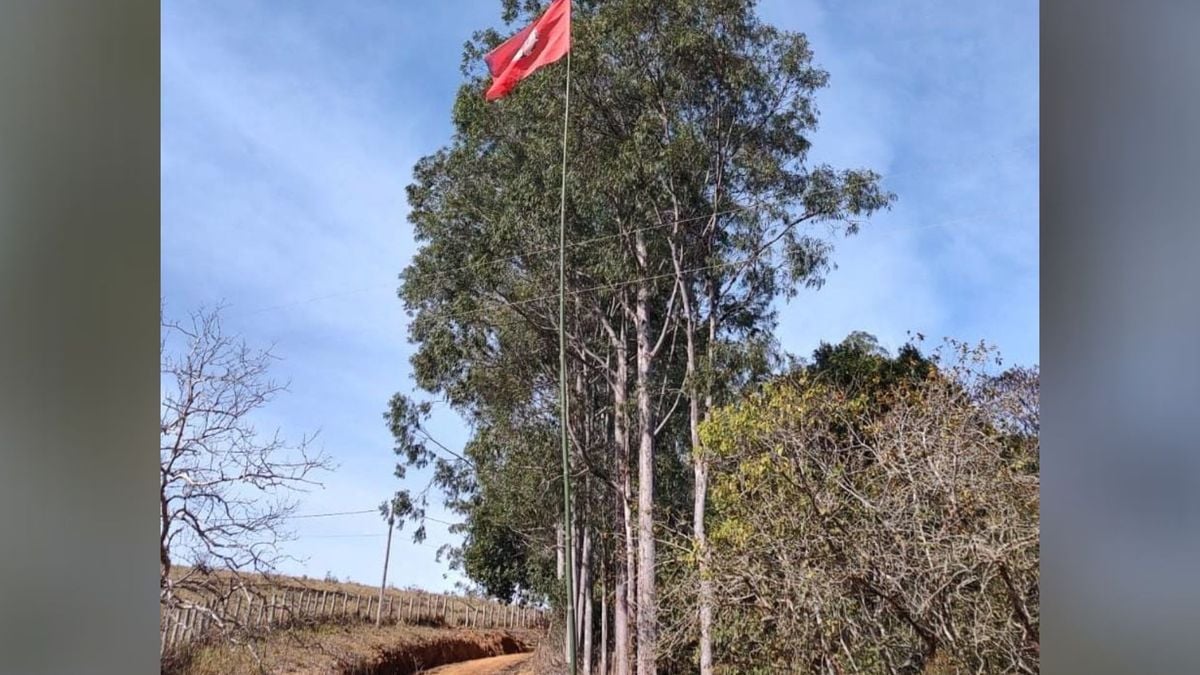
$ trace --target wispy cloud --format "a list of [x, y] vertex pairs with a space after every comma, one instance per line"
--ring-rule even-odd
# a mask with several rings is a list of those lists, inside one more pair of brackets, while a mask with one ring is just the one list
[[818, 63], [831, 72], [831, 86], [818, 96], [823, 123], [814, 140], [813, 159], [839, 166], [867, 166], [884, 173], [886, 185], [900, 196], [894, 211], [874, 217], [856, 239], [838, 243], [838, 269], [821, 292], [807, 294], [781, 312], [784, 346], [804, 355], [821, 340], [836, 341], [855, 328], [874, 332], [893, 348], [904, 341], [909, 330], [935, 338], [946, 336], [994, 341], [1011, 359], [1028, 363], [1038, 360], [1037, 7], [1035, 2], [986, 2], [967, 5], [937, 0], [908, 3], [828, 3], [769, 0], [761, 5], [767, 18], [809, 35]]

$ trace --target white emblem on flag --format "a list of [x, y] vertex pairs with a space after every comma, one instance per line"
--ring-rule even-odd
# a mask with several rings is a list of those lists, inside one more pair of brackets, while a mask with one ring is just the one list
[[513, 58], [511, 63], [515, 63], [527, 56], [532, 52], [537, 42], [538, 36], [538, 32], [536, 28], [531, 31], [531, 32]]

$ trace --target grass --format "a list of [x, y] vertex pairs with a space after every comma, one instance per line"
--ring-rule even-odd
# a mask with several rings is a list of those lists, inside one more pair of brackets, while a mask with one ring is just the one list
[[[379, 588], [355, 583], [279, 575], [235, 574], [225, 571], [202, 572], [186, 568], [173, 570], [174, 580], [188, 579], [177, 594], [188, 601], [222, 607], [221, 615], [238, 617], [221, 632], [210, 626], [195, 633], [202, 636], [179, 641], [165, 650], [162, 672], [192, 675], [215, 673], [274, 673], [377, 672], [361, 665], [383, 660], [389, 673], [403, 672], [414, 663], [433, 660], [442, 663], [522, 651], [519, 645], [536, 642], [537, 630], [500, 630], [463, 627], [470, 617], [472, 627], [481, 619], [504, 622], [510, 606], [481, 598], [391, 587], [385, 590], [383, 625], [376, 627], [373, 620], [379, 600]], [[269, 627], [249, 618], [266, 616], [268, 604], [275, 619]], [[231, 592], [239, 582], [254, 600], [249, 606], [242, 591]], [[313, 614], [318, 602], [326, 608], [324, 612]], [[168, 627], [167, 612], [164, 606], [163, 625]]]
[[278, 631], [236, 644], [225, 642], [196, 645], [164, 661], [162, 671], [163, 675], [222, 675], [242, 673], [283, 673], [301, 675], [332, 673], [351, 675], [369, 675], [382, 672], [404, 675], [440, 665], [478, 658], [528, 651], [540, 636], [536, 631], [513, 631], [450, 629], [397, 625], [376, 627], [372, 624], [324, 625]]

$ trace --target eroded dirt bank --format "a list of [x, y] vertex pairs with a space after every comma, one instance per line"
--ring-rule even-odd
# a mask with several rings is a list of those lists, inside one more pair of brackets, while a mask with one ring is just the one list
[[[407, 642], [381, 649], [375, 656], [364, 659], [340, 671], [344, 675], [414, 675], [440, 666], [500, 656], [522, 654], [530, 651], [534, 646], [524, 637], [501, 631], [490, 631], [477, 633], [465, 632], [451, 632], [418, 642]], [[489, 670], [468, 670], [463, 673], [477, 673], [481, 675], [501, 671]]]

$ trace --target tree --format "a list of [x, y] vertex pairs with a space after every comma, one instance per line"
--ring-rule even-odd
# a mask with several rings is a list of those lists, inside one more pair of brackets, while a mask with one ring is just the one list
[[1037, 417], [1032, 370], [1014, 369], [995, 377], [987, 374], [993, 356], [987, 348], [952, 344], [948, 353], [924, 357], [911, 346], [892, 359], [868, 343], [853, 338], [837, 346], [821, 346], [812, 365], [781, 378], [739, 402], [717, 410], [703, 428], [704, 441], [715, 457], [713, 560], [715, 586], [724, 610], [717, 624], [717, 651], [724, 665], [740, 672], [773, 672], [786, 668], [823, 673], [860, 672], [917, 673], [935, 667], [964, 672], [1038, 672], [1039, 643], [1037, 438], [1026, 433], [1028, 419]]
[[[770, 347], [774, 298], [819, 285], [832, 264], [829, 237], [856, 232], [862, 219], [892, 202], [873, 172], [809, 165], [807, 155], [816, 119], [814, 96], [828, 78], [813, 62], [805, 36], [765, 25], [754, 13], [754, 2], [723, 0], [581, 0], [575, 7], [567, 214], [569, 314], [565, 325], [571, 357], [572, 472], [590, 486], [574, 500], [591, 517], [578, 521], [582, 542], [603, 533], [615, 546], [572, 551], [578, 572], [604, 550], [601, 569], [613, 588], [614, 670], [627, 674], [635, 648], [638, 673], [654, 672], [658, 662], [657, 542], [664, 527], [693, 529], [703, 550], [707, 463], [695, 432], [710, 407], [748, 380]], [[520, 430], [556, 430], [557, 261], [556, 256], [561, 119], [562, 69], [546, 69], [496, 105], [483, 101], [486, 77], [479, 58], [503, 38], [496, 31], [483, 31], [464, 50], [464, 77], [453, 111], [454, 134], [448, 146], [418, 162], [409, 191], [410, 219], [422, 248], [404, 272], [400, 295], [414, 315], [409, 334], [418, 347], [412, 362], [419, 387], [443, 397], [482, 433], [514, 431], [506, 451], [522, 443]], [[475, 497], [491, 490], [468, 463], [456, 463], [461, 484]], [[527, 22], [542, 3], [505, 0], [505, 20]], [[698, 661], [708, 673], [708, 638], [700, 627]], [[525, 532], [553, 551], [552, 522], [549, 532]], [[474, 507], [464, 498], [462, 512], [469, 521]], [[587, 601], [591, 588], [570, 591]]]
[[[291, 444], [278, 433], [259, 434], [253, 417], [287, 388], [268, 377], [274, 357], [270, 349], [255, 349], [223, 330], [219, 308], [194, 311], [185, 322], [161, 319], [160, 498], [160, 598], [164, 605], [190, 607], [207, 612], [221, 625], [232, 620], [197, 604], [201, 593], [247, 591], [242, 572], [270, 573], [285, 556], [279, 546], [290, 537], [285, 523], [296, 507], [292, 495], [317, 484], [317, 473], [332, 468], [328, 457], [312, 448], [310, 437]], [[232, 573], [236, 583], [215, 588], [206, 572], [218, 569]]]

